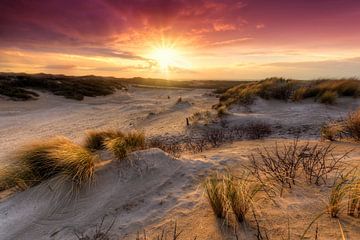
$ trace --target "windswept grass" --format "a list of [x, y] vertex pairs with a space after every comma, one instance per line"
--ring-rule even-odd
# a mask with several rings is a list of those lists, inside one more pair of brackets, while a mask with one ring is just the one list
[[122, 136], [107, 140], [105, 143], [105, 147], [106, 149], [114, 154], [118, 160], [121, 160], [127, 157], [128, 154], [134, 151], [140, 150], [145, 148], [146, 144], [145, 143], [145, 137], [144, 133], [140, 132], [131, 132], [129, 133], [123, 135], [125, 136]]
[[219, 174], [214, 174], [206, 179], [204, 186], [207, 196], [208, 199], [214, 213], [218, 218], [226, 218], [228, 209], [227, 210], [227, 205], [226, 194], [225, 185], [223, 180]]
[[360, 217], [360, 179], [356, 169], [353, 169], [348, 172], [344, 174], [341, 174], [337, 176], [332, 187], [327, 208], [329, 215], [334, 218], [338, 218], [343, 209], [347, 207], [347, 215], [354, 217]]
[[261, 184], [258, 183], [250, 179], [250, 175], [243, 174], [238, 177], [231, 176], [233, 175], [228, 175], [225, 180], [226, 187], [226, 191], [227, 199], [236, 218], [240, 223], [245, 221], [245, 217], [249, 210], [254, 207], [255, 199], [258, 194], [262, 188]]
[[19, 172], [13, 176], [14, 182], [25, 186], [32, 186], [37, 184], [44, 180], [60, 175], [66, 179], [71, 181], [77, 185], [81, 185], [90, 182], [93, 178], [95, 162], [97, 159], [90, 151], [72, 142], [68, 139], [63, 137], [59, 137], [39, 142], [26, 146], [17, 153], [14, 164], [19, 167]]
[[207, 178], [204, 184], [205, 189], [207, 197], [215, 215], [219, 218], [224, 218], [229, 219], [233, 215], [239, 223], [245, 222], [246, 215], [251, 208], [253, 210], [257, 195], [262, 189], [262, 185], [251, 179], [249, 174], [243, 173], [239, 176], [235, 176], [229, 173], [225, 174], [221, 174], [217, 173]]
[[108, 130], [96, 131], [92, 130], [87, 132], [84, 146], [92, 151], [101, 150], [105, 148], [105, 142], [112, 139], [120, 137], [124, 137], [124, 135], [121, 131], [117, 130]]

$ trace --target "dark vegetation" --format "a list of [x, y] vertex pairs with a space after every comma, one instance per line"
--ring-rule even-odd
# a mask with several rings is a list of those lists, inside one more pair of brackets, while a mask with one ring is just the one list
[[240, 140], [249, 139], [261, 139], [267, 137], [272, 133], [272, 129], [270, 125], [261, 121], [253, 121], [239, 125], [229, 126], [225, 120], [222, 120], [219, 126], [212, 124], [197, 126], [193, 129], [190, 128], [188, 132], [184, 135], [168, 136], [154, 136], [146, 140], [149, 147], [156, 147], [176, 157], [180, 156], [182, 152], [186, 151], [194, 153], [198, 153], [211, 148], [217, 148], [227, 143]]
[[63, 96], [70, 99], [81, 100], [85, 97], [105, 96], [113, 93], [119, 89], [126, 89], [125, 85], [117, 79], [92, 76], [87, 76], [77, 77], [60, 75], [40, 74], [12, 74], [2, 73], [0, 76], [0, 94], [8, 97], [13, 100], [26, 100], [35, 99], [39, 95], [33, 90], [43, 91], [47, 91], [57, 95]]
[[85, 97], [92, 97], [109, 95], [120, 89], [127, 89], [127, 84], [142, 86], [157, 87], [190, 88], [204, 88], [209, 89], [222, 88], [226, 89], [237, 85], [240, 81], [179, 81], [159, 79], [141, 78], [126, 78], [102, 77], [90, 75], [88, 76], [72, 76], [45, 74], [6, 73], [0, 73], [0, 94], [7, 97], [12, 100], [18, 100], [23, 101], [36, 99], [39, 95], [33, 90], [50, 92], [56, 95], [63, 96], [70, 99], [81, 100]]
[[221, 94], [219, 103], [215, 108], [219, 108], [223, 106], [228, 107], [233, 104], [251, 105], [257, 96], [264, 99], [274, 99], [286, 101], [299, 101], [310, 98], [321, 103], [328, 104], [335, 104], [338, 97], [356, 97], [360, 96], [360, 81], [354, 78], [337, 80], [333, 79], [329, 79], [308, 81], [304, 81], [280, 78], [270, 78], [260, 81], [244, 83], [229, 89]]

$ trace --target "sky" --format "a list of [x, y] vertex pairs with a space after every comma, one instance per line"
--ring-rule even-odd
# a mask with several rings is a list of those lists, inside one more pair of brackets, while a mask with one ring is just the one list
[[226, 0], [222, 1], [208, 0], [45, 0], [0, 0], [1, 7], [0, 22], [0, 72], [50, 73], [72, 75], [94, 75], [124, 77], [142, 77], [175, 79], [209, 79], [226, 80], [259, 79], [275, 76], [299, 79], [354, 77], [360, 77], [360, 0]]

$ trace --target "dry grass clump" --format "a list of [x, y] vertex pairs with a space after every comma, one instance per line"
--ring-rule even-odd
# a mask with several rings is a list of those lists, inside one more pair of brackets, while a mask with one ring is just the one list
[[237, 221], [241, 223], [245, 221], [246, 215], [250, 209], [254, 208], [254, 203], [255, 203], [257, 194], [261, 191], [262, 185], [252, 180], [248, 174], [243, 173], [239, 176], [235, 176], [228, 173], [226, 174], [220, 174], [218, 173], [213, 175], [206, 180], [204, 185], [208, 200], [215, 214], [219, 218], [225, 218], [229, 219], [232, 214], [235, 217]]
[[349, 114], [347, 118], [345, 119], [344, 124], [344, 130], [347, 134], [350, 137], [357, 141], [360, 141], [360, 109], [350, 114]]
[[22, 171], [17, 176], [18, 180], [27, 186], [31, 186], [56, 175], [60, 175], [65, 178], [70, 180], [78, 185], [80, 185], [88, 182], [93, 178], [95, 162], [97, 159], [91, 152], [81, 146], [74, 143], [68, 139], [63, 137], [58, 137], [49, 140], [36, 143], [26, 146], [17, 154], [16, 159], [18, 163], [22, 167]]
[[321, 137], [328, 140], [333, 141], [346, 137], [352, 139], [356, 141], [360, 141], [360, 109], [356, 111], [351, 113], [344, 119], [337, 122], [330, 122], [324, 125], [322, 129], [321, 130]]
[[84, 146], [92, 151], [100, 150], [105, 148], [105, 142], [111, 139], [117, 138], [119, 137], [123, 137], [124, 135], [121, 131], [117, 130], [111, 130], [93, 131], [93, 130], [87, 132]]
[[199, 124], [197, 123], [209, 124], [212, 119], [212, 117], [210, 111], [199, 111], [197, 112], [196, 112], [189, 117], [189, 120], [191, 124]]
[[338, 96], [336, 92], [328, 91], [326, 91], [320, 95], [318, 99], [319, 102], [325, 104], [332, 105], [336, 103]]
[[213, 211], [218, 218], [225, 218], [227, 215], [227, 208], [226, 191], [224, 181], [219, 174], [214, 174], [206, 179], [204, 186], [207, 196], [208, 199]]
[[360, 179], [358, 178], [356, 179], [354, 179], [349, 189], [349, 194], [348, 211], [348, 215], [355, 217], [360, 218]]
[[343, 136], [344, 128], [341, 122], [330, 122], [323, 125], [320, 131], [321, 139], [323, 140], [336, 141], [337, 139], [341, 139]]
[[338, 218], [343, 208], [347, 207], [347, 215], [355, 217], [360, 217], [360, 178], [350, 170], [345, 176], [339, 175], [335, 180], [330, 194], [327, 209], [330, 216], [334, 218]]
[[239, 177], [236, 177], [229, 175], [225, 178], [226, 190], [226, 196], [233, 213], [237, 220], [240, 223], [245, 221], [245, 217], [248, 212], [254, 205], [255, 198], [258, 193], [262, 188], [262, 185], [251, 180], [248, 175], [243, 174]]
[[131, 133], [124, 134], [124, 136], [119, 137], [112, 139], [110, 139], [105, 142], [105, 148], [109, 151], [113, 153], [118, 160], [121, 160], [127, 157], [128, 154], [134, 151], [140, 150], [145, 148], [145, 137], [144, 133], [140, 132], [129, 132]]

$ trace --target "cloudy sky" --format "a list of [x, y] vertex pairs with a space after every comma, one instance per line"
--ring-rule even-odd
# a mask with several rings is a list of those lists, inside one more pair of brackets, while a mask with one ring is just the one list
[[86, 75], [90, 74], [123, 77], [156, 77], [174, 79], [258, 79], [273, 76], [280, 76], [301, 79], [310, 79], [322, 77], [343, 77], [360, 76], [360, 0], [225, 0], [221, 1], [209, 0], [38, 0], [0, 0], [1, 5], [0, 24], [0, 71], [61, 73], [71, 75]]

